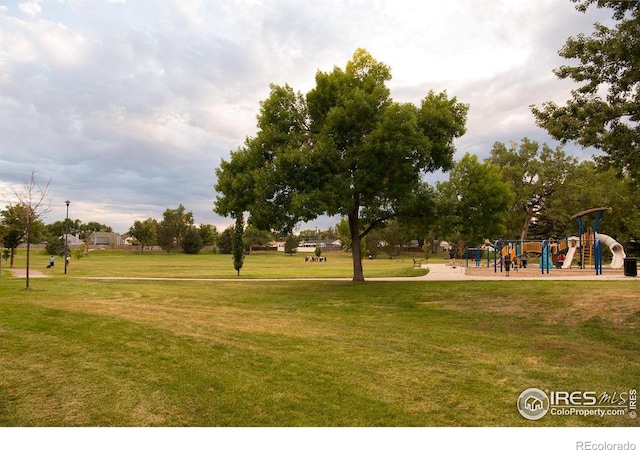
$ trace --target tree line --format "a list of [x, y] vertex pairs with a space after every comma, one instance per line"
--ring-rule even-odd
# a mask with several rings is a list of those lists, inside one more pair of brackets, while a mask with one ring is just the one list
[[[84, 223], [80, 220], [69, 218], [46, 224], [42, 219], [43, 214], [39, 213], [27, 202], [18, 201], [5, 207], [0, 213], [0, 244], [4, 249], [2, 253], [4, 259], [13, 267], [17, 248], [24, 244], [45, 244], [45, 250], [48, 255], [61, 256], [71, 253], [64, 235], [72, 236], [83, 242], [84, 248], [88, 249], [90, 236], [95, 232], [114, 232], [111, 226], [94, 221]], [[164, 212], [161, 220], [150, 218], [143, 221], [135, 221], [127, 233], [143, 253], [147, 247], [158, 246], [167, 252], [180, 251], [192, 254], [197, 253], [206, 246], [216, 245], [222, 253], [232, 253], [231, 235], [234, 231], [232, 226], [220, 234], [214, 225], [207, 224], [195, 225], [193, 213], [181, 205], [174, 209], [169, 208]], [[258, 246], [268, 245], [273, 238], [271, 234], [250, 227], [246, 230], [244, 246], [248, 249]]]
[[[489, 157], [482, 161], [475, 155], [465, 154], [453, 167], [447, 181], [440, 182], [431, 188], [431, 203], [422, 205], [430, 211], [429, 218], [417, 224], [405, 221], [400, 218], [388, 222], [387, 226], [372, 232], [363, 246], [369, 255], [384, 251], [390, 256], [398, 252], [400, 247], [416, 241], [420, 246], [443, 240], [449, 241], [462, 255], [466, 246], [481, 246], [488, 240], [493, 241], [498, 239], [521, 240], [561, 239], [578, 233], [578, 224], [570, 217], [581, 211], [595, 207], [606, 206], [612, 209], [602, 217], [600, 231], [610, 235], [623, 244], [630, 254], [637, 254], [640, 250], [640, 193], [635, 184], [625, 177], [620, 177], [615, 169], [599, 169], [593, 160], [580, 161], [566, 154], [561, 146], [554, 149], [524, 137], [520, 142], [494, 143]], [[348, 243], [347, 225], [343, 222], [337, 227], [343, 240]]]
[[[571, 142], [603, 152], [592, 161], [579, 164], [560, 150], [523, 139], [520, 144], [495, 144], [489, 159], [481, 163], [476, 155], [466, 155], [454, 164], [454, 140], [465, 133], [468, 106], [445, 92], [429, 92], [418, 105], [393, 101], [386, 83], [391, 79], [390, 68], [374, 59], [366, 50], [358, 49], [345, 67], [316, 73], [315, 87], [304, 95], [288, 86], [271, 85], [270, 97], [261, 102], [257, 122], [258, 132], [222, 162], [217, 170], [215, 212], [236, 219], [236, 233], [241, 233], [246, 213], [249, 223], [261, 229], [290, 232], [296, 224], [324, 215], [345, 217], [346, 237], [353, 254], [353, 281], [363, 281], [362, 243], [370, 234], [394, 225], [417, 228], [423, 237], [428, 226], [441, 235], [475, 244], [491, 236], [524, 238], [532, 234], [563, 234], [571, 213], [597, 206], [615, 206], [619, 221], [610, 221], [634, 239], [639, 236], [636, 203], [640, 169], [640, 126], [640, 73], [637, 69], [640, 61], [640, 7], [638, 2], [611, 0], [571, 0], [582, 13], [592, 6], [612, 10], [613, 29], [597, 23], [593, 35], [569, 38], [559, 54], [576, 64], [559, 67], [555, 75], [581, 83], [564, 107], [548, 101], [541, 107], [530, 105], [537, 124], [563, 143]], [[423, 182], [425, 174], [438, 170], [451, 171], [450, 179], [434, 188]]]
[[10, 267], [13, 267], [16, 248], [24, 244], [39, 244], [44, 243], [47, 254], [61, 256], [65, 254], [65, 245], [64, 234], [77, 236], [81, 241], [86, 241], [93, 232], [112, 232], [111, 227], [94, 221], [83, 224], [80, 220], [66, 219], [62, 221], [57, 221], [47, 225], [27, 203], [18, 203], [13, 205], [8, 205], [4, 210], [0, 211], [0, 241], [3, 248], [3, 259], [9, 260]]

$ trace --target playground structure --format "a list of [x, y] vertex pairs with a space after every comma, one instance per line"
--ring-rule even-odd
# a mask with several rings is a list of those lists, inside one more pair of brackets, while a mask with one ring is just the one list
[[560, 251], [564, 251], [566, 255], [562, 268], [564, 269], [571, 268], [573, 259], [578, 255], [578, 264], [580, 267], [589, 266], [595, 266], [595, 262], [594, 255], [596, 251], [596, 246], [607, 246], [612, 254], [612, 259], [609, 267], [613, 269], [618, 269], [623, 268], [624, 260], [626, 256], [623, 246], [610, 236], [602, 233], [594, 233], [590, 227], [581, 237], [571, 236], [561, 242], [566, 245], [560, 247]]
[[[516, 268], [527, 267], [528, 258], [524, 255], [535, 254], [540, 256], [538, 266], [543, 274], [553, 268], [570, 269], [575, 258], [578, 262], [578, 269], [593, 267], [598, 275], [602, 275], [602, 245], [607, 246], [613, 255], [609, 268], [618, 269], [623, 267], [626, 256], [623, 246], [610, 236], [598, 232], [598, 224], [603, 213], [610, 208], [593, 208], [576, 214], [571, 218], [578, 220], [579, 230], [579, 236], [572, 236], [559, 240], [552, 239], [519, 241], [511, 240], [498, 240], [492, 243], [486, 239], [484, 249], [477, 247], [468, 247], [466, 251], [466, 266], [469, 267], [470, 252], [475, 251], [475, 262], [476, 268], [480, 266], [482, 250], [487, 250], [487, 268], [493, 262], [494, 272], [503, 271], [504, 262], [509, 256], [509, 261], [513, 261]], [[592, 227], [585, 228], [583, 218], [591, 214], [596, 214]]]

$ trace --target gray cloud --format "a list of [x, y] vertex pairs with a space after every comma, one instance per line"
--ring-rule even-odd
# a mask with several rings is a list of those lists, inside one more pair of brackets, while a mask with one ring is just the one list
[[97, 220], [125, 232], [134, 220], [160, 216], [165, 209], [184, 204], [200, 223], [230, 223], [212, 214], [216, 166], [255, 131], [255, 117], [271, 83], [288, 84], [304, 93], [313, 86], [316, 71], [345, 65], [357, 47], [363, 47], [391, 67], [394, 78], [390, 84], [395, 100], [417, 102], [431, 89], [444, 90], [471, 105], [467, 134], [458, 142], [459, 156], [469, 151], [485, 157], [494, 141], [520, 140], [524, 136], [545, 142], [550, 139], [535, 126], [528, 105], [566, 98], [572, 85], [558, 81], [550, 71], [564, 62], [556, 54], [568, 36], [590, 31], [594, 20], [606, 21], [609, 15], [602, 10], [579, 14], [568, 0], [414, 2], [401, 0], [372, 2], [327, 0], [322, 2], [223, 0], [211, 2], [174, 0], [159, 2], [142, 1], [73, 0], [18, 2], [0, 0], [0, 137], [0, 188], [4, 196], [34, 170], [37, 176], [50, 180], [54, 210], [47, 221], [63, 219], [65, 198], [72, 201], [71, 213], [84, 221]]

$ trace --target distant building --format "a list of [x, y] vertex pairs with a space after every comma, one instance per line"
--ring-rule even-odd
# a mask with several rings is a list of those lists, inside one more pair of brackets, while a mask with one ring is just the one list
[[[342, 250], [342, 242], [337, 239], [327, 239], [325, 240], [309, 240], [303, 241], [298, 245], [297, 250], [298, 253], [311, 253], [315, 252], [316, 247], [319, 246], [323, 251]], [[277, 250], [284, 252], [285, 246], [285, 242], [277, 242]]]
[[123, 244], [122, 236], [118, 233], [110, 232], [92, 232], [89, 238], [89, 245], [119, 246]]
[[83, 242], [78, 236], [70, 234], [66, 234], [61, 236], [60, 239], [63, 243], [66, 242], [68, 246], [78, 246], [82, 244], [83, 244]]

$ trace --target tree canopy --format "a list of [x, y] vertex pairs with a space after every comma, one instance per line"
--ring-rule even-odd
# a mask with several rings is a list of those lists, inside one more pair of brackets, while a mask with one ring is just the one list
[[[15, 252], [18, 246], [28, 241], [31, 243], [37, 243], [43, 236], [46, 229], [45, 225], [38, 219], [33, 210], [28, 204], [19, 204], [7, 206], [4, 210], [0, 211], [0, 234], [2, 246], [10, 250], [10, 267], [13, 267]], [[29, 233], [26, 232], [29, 228]]]
[[575, 61], [577, 65], [564, 65], [554, 71], [560, 79], [571, 79], [582, 85], [571, 92], [572, 98], [562, 107], [551, 101], [543, 104], [542, 108], [531, 106], [537, 122], [555, 138], [563, 142], [574, 141], [584, 147], [593, 147], [600, 150], [605, 154], [594, 158], [601, 166], [617, 168], [618, 172], [626, 174], [637, 184], [640, 180], [640, 2], [627, 0], [571, 0], [577, 4], [576, 9], [584, 13], [593, 3], [599, 8], [611, 8], [615, 26], [611, 28], [598, 23], [594, 25], [595, 30], [591, 36], [579, 35], [568, 39], [559, 53], [564, 58]]
[[186, 212], [186, 209], [181, 203], [177, 209], [167, 209], [163, 214], [163, 220], [157, 224], [157, 236], [158, 244], [165, 250], [169, 252], [181, 247], [182, 240], [188, 230], [194, 226], [194, 220], [192, 211]]
[[442, 236], [449, 239], [462, 240], [468, 245], [475, 245], [482, 244], [485, 238], [495, 236], [504, 236], [506, 232], [506, 225], [509, 219], [508, 212], [514, 197], [508, 183], [504, 181], [499, 172], [498, 167], [487, 162], [481, 163], [476, 155], [465, 154], [452, 170], [448, 181], [442, 182], [437, 185], [439, 196], [438, 202]]
[[137, 241], [140, 246], [140, 253], [143, 253], [145, 246], [153, 245], [157, 240], [157, 235], [158, 223], [156, 219], [149, 218], [144, 221], [135, 221], [133, 225], [129, 229], [128, 234]]
[[272, 85], [270, 97], [261, 103], [257, 135], [246, 140], [244, 146], [232, 153], [230, 162], [223, 161], [216, 172], [217, 176], [215, 210], [220, 214], [236, 217], [246, 211], [250, 213], [249, 222], [262, 229], [292, 230], [298, 222], [311, 220], [322, 214], [347, 216], [351, 236], [354, 272], [353, 281], [363, 281], [360, 241], [373, 229], [398, 216], [419, 214], [415, 206], [406, 200], [413, 197], [424, 173], [453, 167], [454, 140], [464, 133], [468, 106], [448, 97], [446, 93], [429, 92], [419, 105], [394, 102], [385, 83], [391, 79], [389, 67], [377, 61], [366, 50], [358, 49], [344, 70], [335, 66], [332, 72], [316, 74], [316, 86], [304, 96], [288, 86]]
[[[486, 160], [497, 167], [504, 180], [508, 181], [514, 194], [514, 199], [509, 210], [510, 219], [507, 225], [507, 236], [518, 237], [522, 240], [528, 239], [529, 228], [534, 218], [538, 220], [547, 213], [547, 208], [549, 200], [560, 188], [575, 169], [576, 159], [566, 155], [560, 146], [554, 150], [546, 144], [541, 145], [537, 142], [525, 138], [519, 143], [511, 142], [509, 147], [499, 142], [494, 143], [490, 157]], [[567, 218], [571, 216], [574, 212], [567, 211]]]

